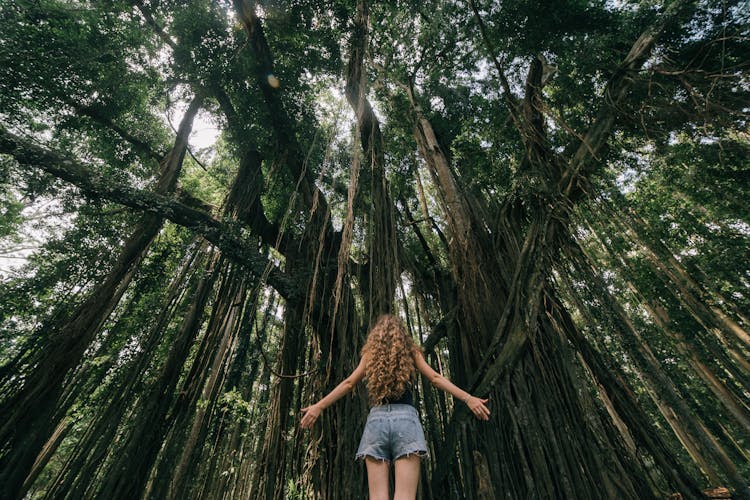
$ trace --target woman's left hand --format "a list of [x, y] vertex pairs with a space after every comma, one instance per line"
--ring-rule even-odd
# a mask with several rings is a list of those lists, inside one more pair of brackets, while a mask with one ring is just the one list
[[481, 399], [473, 396], [469, 396], [466, 401], [466, 403], [469, 408], [476, 417], [481, 420], [489, 421], [490, 411], [486, 405], [488, 403], [488, 399]]
[[300, 424], [303, 429], [308, 429], [312, 427], [317, 420], [322, 410], [322, 408], [316, 404], [301, 409], [301, 412], [304, 414]]

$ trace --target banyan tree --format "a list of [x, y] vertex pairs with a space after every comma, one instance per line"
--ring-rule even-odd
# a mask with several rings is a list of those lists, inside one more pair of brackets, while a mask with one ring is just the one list
[[[364, 466], [353, 461], [368, 407], [364, 386], [326, 411], [311, 432], [299, 429], [299, 410], [330, 390], [356, 366], [367, 329], [382, 312], [400, 315], [433, 367], [490, 403], [491, 422], [474, 421], [465, 407], [418, 379], [415, 394], [430, 449], [421, 471], [420, 498], [525, 498], [611, 499], [750, 497], [750, 134], [750, 10], [743, 0], [372, 1], [250, 0], [19, 0], [0, 4], [0, 498], [142, 498], [363, 498], [367, 492]], [[215, 128], [215, 140], [198, 142], [196, 130]]]

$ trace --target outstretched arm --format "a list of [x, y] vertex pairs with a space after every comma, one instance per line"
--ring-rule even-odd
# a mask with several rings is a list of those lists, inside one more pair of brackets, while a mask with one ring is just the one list
[[490, 412], [486, 405], [489, 399], [480, 399], [459, 388], [442, 375], [434, 370], [426, 361], [421, 351], [415, 351], [414, 358], [417, 369], [436, 387], [452, 395], [465, 403], [478, 419], [483, 420], [489, 420]]
[[326, 408], [348, 393], [352, 391], [354, 387], [365, 375], [365, 357], [363, 356], [355, 370], [344, 380], [340, 384], [324, 397], [316, 403], [301, 410], [304, 415], [301, 421], [301, 427], [306, 429], [312, 427], [322, 410]]

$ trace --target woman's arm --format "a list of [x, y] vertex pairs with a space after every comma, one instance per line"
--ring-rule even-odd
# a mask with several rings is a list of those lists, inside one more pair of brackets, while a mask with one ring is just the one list
[[344, 380], [340, 384], [324, 397], [316, 403], [301, 410], [304, 414], [300, 424], [302, 428], [310, 428], [314, 424], [321, 412], [346, 394], [352, 391], [354, 387], [365, 375], [365, 357], [363, 356], [355, 370]]
[[467, 405], [477, 418], [483, 420], [489, 420], [490, 410], [485, 406], [489, 399], [481, 399], [473, 396], [455, 385], [442, 375], [434, 370], [426, 361], [421, 351], [415, 351], [414, 359], [417, 369], [436, 387], [450, 394], [466, 403]]

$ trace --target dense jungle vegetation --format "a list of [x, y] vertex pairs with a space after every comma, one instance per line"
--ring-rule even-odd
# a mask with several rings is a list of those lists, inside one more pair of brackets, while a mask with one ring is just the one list
[[[328, 391], [355, 368], [368, 327], [385, 311], [400, 315], [434, 367], [476, 395], [490, 398], [491, 422], [473, 420], [465, 406], [417, 379], [415, 392], [431, 455], [422, 468], [419, 496], [432, 499], [621, 499], [717, 497], [750, 498], [750, 64], [750, 8], [744, 0], [395, 0], [390, 2], [287, 0], [0, 0], [0, 459], [0, 498], [187, 498], [346, 499], [366, 496], [365, 468], [354, 457], [368, 409], [364, 386], [326, 411], [311, 432], [299, 429], [299, 411]], [[198, 140], [205, 128], [216, 129], [215, 140]]]

